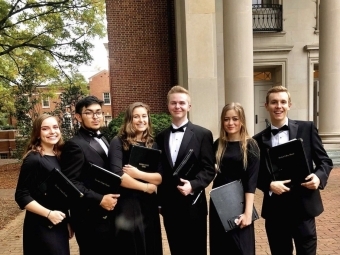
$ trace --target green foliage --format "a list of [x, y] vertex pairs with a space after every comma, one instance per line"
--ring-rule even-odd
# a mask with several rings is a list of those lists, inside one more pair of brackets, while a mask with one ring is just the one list
[[118, 116], [112, 119], [108, 126], [108, 129], [104, 129], [100, 131], [104, 131], [103, 133], [106, 138], [110, 141], [118, 134], [120, 128], [123, 123], [124, 118], [124, 114], [122, 111]]
[[32, 128], [32, 124], [34, 120], [38, 115], [38, 110], [37, 112], [36, 105], [38, 104], [37, 91], [37, 87], [40, 85], [36, 83], [37, 79], [37, 75], [34, 71], [34, 66], [30, 65], [26, 65], [23, 69], [22, 76], [18, 79], [17, 86], [13, 88], [15, 112], [14, 116], [16, 117], [17, 121], [17, 129], [19, 134], [16, 138], [16, 149], [13, 156], [16, 158], [21, 159], [30, 135]]
[[86, 64], [90, 64], [92, 60], [90, 53], [93, 48], [92, 39], [96, 37], [102, 38], [105, 34], [106, 29], [103, 21], [105, 13], [105, 0], [48, 1], [46, 0], [0, 0], [0, 98], [5, 99], [0, 101], [0, 111], [14, 112], [13, 105], [15, 96], [9, 93], [11, 89], [11, 85], [21, 85], [20, 77], [25, 77], [25, 68], [29, 65], [35, 67], [30, 70], [36, 74], [36, 82], [48, 81], [47, 84], [57, 80], [61, 77], [69, 77], [71, 72], [76, 72], [79, 65]]
[[86, 96], [88, 92], [87, 87], [86, 89], [87, 84], [83, 78], [78, 76], [79, 75], [74, 75], [70, 81], [70, 84], [67, 84], [67, 79], [63, 84], [64, 91], [59, 96], [60, 101], [55, 103], [55, 110], [51, 114], [55, 116], [58, 116], [61, 124], [61, 128], [62, 134], [64, 141], [66, 141], [73, 137], [77, 132], [80, 126], [80, 125], [74, 116], [75, 116], [75, 106], [79, 100]]
[[[159, 133], [166, 128], [170, 126], [171, 122], [171, 116], [168, 114], [164, 113], [160, 113], [158, 114], [151, 114], [151, 121], [154, 133], [154, 137], [155, 136]], [[108, 128], [104, 128], [102, 132], [103, 132], [104, 136], [110, 141], [115, 136], [118, 134], [119, 130], [123, 123], [124, 119], [124, 113], [122, 112], [115, 118], [109, 123]]]
[[171, 117], [169, 114], [163, 113], [159, 113], [161, 114], [151, 114], [151, 121], [154, 132], [154, 135], [156, 135], [162, 131], [163, 130], [167, 128], [171, 125]]

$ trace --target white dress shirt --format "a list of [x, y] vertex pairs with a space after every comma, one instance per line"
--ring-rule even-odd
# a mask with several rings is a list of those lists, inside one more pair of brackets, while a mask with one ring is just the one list
[[[183, 137], [186, 130], [186, 126], [184, 129], [184, 132], [178, 132], [170, 133], [169, 143], [169, 147], [171, 155], [173, 166], [175, 165], [178, 153]], [[172, 127], [176, 129], [188, 123], [188, 120], [186, 120], [178, 127], [172, 123]]]

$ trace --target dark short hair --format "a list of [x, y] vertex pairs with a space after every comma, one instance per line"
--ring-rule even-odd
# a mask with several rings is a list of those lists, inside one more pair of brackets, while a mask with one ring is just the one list
[[75, 107], [75, 111], [76, 113], [81, 114], [83, 107], [87, 108], [89, 106], [95, 104], [99, 104], [102, 108], [104, 101], [101, 100], [94, 96], [88, 96], [84, 98], [83, 98], [77, 102], [76, 106]]

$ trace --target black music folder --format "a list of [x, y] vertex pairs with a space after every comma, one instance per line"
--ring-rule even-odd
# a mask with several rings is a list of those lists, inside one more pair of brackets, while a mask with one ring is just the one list
[[291, 183], [301, 183], [306, 181], [305, 178], [311, 173], [305, 153], [303, 145], [303, 141], [300, 137], [300, 139], [293, 139], [286, 143], [268, 149], [269, 163], [269, 167], [274, 181], [275, 180], [291, 180]]
[[103, 168], [92, 163], [90, 163], [91, 167], [91, 173], [90, 173], [92, 178], [91, 189], [96, 192], [103, 195], [110, 194], [118, 194], [121, 182], [121, 177], [118, 175]]
[[137, 168], [142, 171], [147, 172], [155, 172], [158, 170], [158, 166], [160, 161], [161, 150], [146, 147], [137, 145], [132, 145], [131, 151], [130, 153], [129, 164]]
[[[223, 226], [226, 232], [238, 227], [234, 221], [240, 217], [238, 216], [244, 213], [245, 203], [245, 196], [242, 184], [241, 184], [240, 180], [237, 180], [221, 186], [213, 189], [210, 192], [210, 197], [212, 200], [220, 219]], [[259, 219], [259, 216], [256, 210], [255, 206], [253, 206], [253, 210], [252, 221]]]
[[193, 149], [190, 149], [187, 154], [182, 161], [178, 166], [174, 172], [173, 175], [175, 177], [179, 180], [179, 178], [190, 180], [194, 179], [197, 173], [198, 172], [194, 171], [194, 165], [196, 161], [197, 160]]
[[52, 193], [65, 198], [71, 198], [69, 199], [83, 197], [83, 193], [57, 168], [54, 168], [49, 174], [47, 178], [38, 186], [38, 192], [42, 193], [42, 194], [51, 192]]

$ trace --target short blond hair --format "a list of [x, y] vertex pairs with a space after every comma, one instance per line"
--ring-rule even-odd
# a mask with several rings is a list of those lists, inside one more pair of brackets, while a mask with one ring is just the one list
[[291, 104], [291, 96], [287, 88], [283, 86], [279, 85], [280, 86], [275, 86], [269, 89], [266, 96], [266, 104], [270, 103], [269, 102], [269, 98], [270, 94], [274, 93], [285, 92], [287, 93], [288, 97], [288, 103]]
[[175, 86], [173, 86], [169, 91], [167, 95], [167, 101], [169, 104], [169, 99], [171, 94], [180, 93], [186, 94], [188, 97], [188, 99], [189, 105], [191, 100], [190, 96], [189, 91], [183, 87], [178, 85]]

